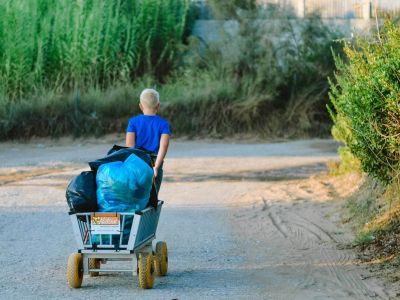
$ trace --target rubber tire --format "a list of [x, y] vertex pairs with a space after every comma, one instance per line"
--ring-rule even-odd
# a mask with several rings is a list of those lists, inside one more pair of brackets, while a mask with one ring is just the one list
[[168, 271], [168, 251], [166, 242], [162, 241], [158, 241], [156, 245], [155, 256], [155, 262], [156, 274], [159, 276], [166, 276], [166, 275]]
[[[100, 259], [93, 258], [89, 258], [88, 264], [89, 268], [90, 269], [94, 268], [99, 269], [100, 267]], [[90, 277], [95, 277], [99, 276], [99, 272], [89, 272]]]
[[82, 254], [78, 253], [73, 253], [69, 256], [67, 264], [67, 279], [68, 283], [71, 288], [80, 288], [82, 284], [83, 276], [83, 261]]
[[138, 267], [139, 265], [139, 275], [138, 273], [139, 283], [140, 287], [144, 289], [149, 289], [153, 288], [154, 280], [154, 265], [153, 256], [150, 252], [149, 254], [141, 253], [139, 256]]

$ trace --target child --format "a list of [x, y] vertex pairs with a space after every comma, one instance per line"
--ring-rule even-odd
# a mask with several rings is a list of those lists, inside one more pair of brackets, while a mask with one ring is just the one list
[[127, 127], [126, 140], [126, 146], [145, 150], [151, 153], [156, 160], [153, 168], [156, 181], [157, 192], [159, 191], [163, 174], [162, 165], [168, 149], [170, 137], [170, 127], [168, 122], [156, 114], [160, 108], [159, 93], [153, 89], [146, 89], [141, 92], [139, 106], [143, 114], [131, 118]]

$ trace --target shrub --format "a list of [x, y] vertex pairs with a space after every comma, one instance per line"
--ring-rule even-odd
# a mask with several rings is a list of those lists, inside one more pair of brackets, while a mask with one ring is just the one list
[[[175, 86], [181, 85], [182, 91], [185, 87], [196, 92], [185, 99], [217, 99], [226, 102], [228, 106], [235, 106], [234, 112], [241, 112], [244, 121], [240, 127], [244, 132], [255, 130], [259, 132], [289, 137], [301, 134], [309, 134], [320, 135], [328, 132], [330, 127], [325, 106], [327, 102], [329, 85], [326, 77], [332, 74], [335, 67], [331, 49], [340, 52], [341, 44], [334, 42], [342, 35], [333, 28], [328, 28], [317, 14], [305, 19], [295, 17], [290, 11], [274, 9], [274, 10], [254, 8], [247, 1], [240, 1], [239, 9], [234, 2], [213, 1], [214, 9], [220, 9], [215, 14], [233, 18], [233, 22], [226, 24], [231, 30], [222, 35], [221, 40], [204, 45], [192, 41], [191, 46], [184, 60], [185, 64], [179, 75], [179, 82]], [[238, 120], [232, 127], [241, 122]], [[228, 108], [225, 115], [230, 113]]]
[[334, 109], [332, 116], [334, 123], [333, 132], [335, 137], [344, 142], [349, 151], [360, 161], [362, 169], [385, 184], [399, 179], [400, 137], [400, 108], [399, 104], [400, 92], [400, 28], [388, 22], [377, 36], [373, 39], [358, 39], [355, 45], [346, 44], [344, 51], [346, 55], [346, 61], [339, 58], [336, 59], [337, 72], [335, 77], [337, 82], [331, 84], [331, 99]]

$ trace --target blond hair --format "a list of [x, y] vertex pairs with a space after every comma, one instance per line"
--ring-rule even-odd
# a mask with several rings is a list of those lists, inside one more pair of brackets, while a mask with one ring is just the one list
[[152, 89], [145, 89], [141, 92], [140, 97], [140, 103], [145, 107], [148, 109], [154, 109], [160, 102], [159, 98], [159, 94], [156, 90]]

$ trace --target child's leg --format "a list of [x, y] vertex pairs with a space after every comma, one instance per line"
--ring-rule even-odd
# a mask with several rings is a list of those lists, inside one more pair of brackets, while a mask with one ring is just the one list
[[156, 190], [157, 188], [157, 193], [159, 193], [161, 184], [162, 183], [163, 175], [163, 163], [162, 163], [158, 170], [156, 180], [155, 178]]

